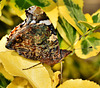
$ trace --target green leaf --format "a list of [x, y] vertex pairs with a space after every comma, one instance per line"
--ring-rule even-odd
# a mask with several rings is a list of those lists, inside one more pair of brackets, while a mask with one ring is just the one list
[[94, 37], [89, 37], [91, 38], [87, 38], [87, 39], [82, 41], [81, 44], [81, 46], [83, 54], [87, 54], [92, 51], [93, 51], [93, 48], [88, 48], [92, 46], [93, 47], [96, 49], [97, 48], [95, 47], [100, 45], [100, 40]]
[[34, 6], [35, 5], [40, 7], [45, 11], [47, 15], [50, 19], [56, 29], [58, 17], [58, 11], [56, 3], [52, 0], [11, 0], [10, 2], [10, 6], [15, 10], [16, 14], [24, 20], [26, 16], [25, 15], [25, 9], [29, 8], [30, 6]]
[[93, 22], [96, 23], [100, 23], [100, 9], [92, 15]]
[[7, 80], [0, 72], [0, 88], [6, 88], [6, 87], [10, 82], [11, 81]]
[[69, 47], [68, 43], [63, 39], [59, 33], [58, 31], [57, 36], [58, 34], [58, 38], [60, 49], [68, 49]]
[[64, 40], [68, 45], [73, 45], [74, 44], [76, 39], [78, 36], [78, 35], [75, 29], [73, 28], [75, 27], [73, 27], [67, 22], [65, 18], [60, 15], [58, 18], [58, 22], [57, 29], [59, 33]]
[[83, 0], [72, 0], [73, 2], [74, 3], [78, 5], [79, 5], [79, 8], [80, 6], [82, 10], [83, 8], [83, 4], [84, 4]]
[[91, 23], [84, 21], [80, 21], [77, 23], [80, 23], [89, 28], [90, 29], [92, 29], [96, 30], [96, 29], [100, 28], [100, 23]]
[[[26, 9], [31, 6], [34, 5], [42, 7], [46, 7], [50, 5], [50, 4], [49, 0], [33, 0], [35, 1], [31, 0], [12, 0], [15, 1], [16, 5], [19, 5], [17, 6], [21, 9]], [[23, 3], [23, 4], [22, 5], [22, 3]]]
[[[95, 34], [94, 33], [90, 35], [87, 36], [88, 37], [82, 38], [80, 41], [77, 42], [77, 44], [75, 45], [75, 52], [77, 56], [79, 56], [80, 58], [86, 59], [86, 58], [92, 57], [92, 56], [96, 56], [99, 53], [100, 50], [100, 38], [96, 37], [97, 35], [96, 34], [98, 34], [98, 33], [95, 33]], [[100, 33], [99, 33], [100, 34]], [[94, 35], [93, 34], [94, 34]], [[95, 36], [94, 35], [95, 35]]]
[[59, 6], [58, 10], [59, 8], [59, 13], [73, 26], [81, 35], [85, 33], [86, 31], [86, 27], [83, 25], [78, 23], [78, 21], [82, 20], [80, 21], [86, 21], [85, 17], [80, 6], [78, 5], [80, 4], [75, 4], [75, 3], [71, 1], [73, 0], [58, 0], [58, 8]]

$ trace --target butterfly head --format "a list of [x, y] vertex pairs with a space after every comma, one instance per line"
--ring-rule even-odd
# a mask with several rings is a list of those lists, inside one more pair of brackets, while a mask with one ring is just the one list
[[28, 22], [33, 21], [34, 23], [38, 23], [39, 21], [48, 19], [48, 18], [45, 13], [41, 8], [36, 6], [33, 6], [25, 10], [27, 19]]

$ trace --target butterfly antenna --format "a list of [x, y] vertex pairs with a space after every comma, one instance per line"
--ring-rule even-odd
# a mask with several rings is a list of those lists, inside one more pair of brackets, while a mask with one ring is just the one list
[[36, 64], [30, 67], [23, 69], [21, 70], [27, 70], [39, 65], [40, 64], [41, 64], [41, 62], [37, 64]]

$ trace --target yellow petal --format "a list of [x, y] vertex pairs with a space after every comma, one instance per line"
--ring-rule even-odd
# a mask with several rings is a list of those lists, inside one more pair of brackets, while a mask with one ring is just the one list
[[8, 73], [4, 68], [2, 64], [0, 64], [0, 73], [2, 73], [5, 78], [12, 81], [14, 79], [13, 76]]
[[58, 63], [53, 66], [53, 70], [59, 70], [60, 72], [61, 67], [61, 63]]
[[16, 77], [7, 87], [8, 88], [33, 88], [26, 79], [20, 77]]
[[8, 37], [8, 35], [5, 35], [0, 41], [0, 52], [4, 52], [9, 50], [5, 48], [5, 45], [7, 41], [6, 37]]
[[34, 86], [38, 88], [50, 88], [51, 86], [51, 81], [50, 76], [48, 72], [44, 66], [42, 64], [35, 67], [31, 69], [25, 70], [21, 70], [24, 68], [30, 67], [38, 63], [39, 63], [39, 61], [27, 60], [27, 59], [23, 57], [18, 55], [15, 51], [9, 50], [8, 50], [5, 48], [6, 36], [5, 37], [4, 36], [0, 42], [0, 58], [2, 62], [2, 63], [7, 71], [8, 72], [12, 75], [15, 76], [20, 76], [25, 78], [32, 84], [33, 88]]
[[66, 81], [57, 88], [100, 88], [100, 86], [97, 84], [91, 81], [79, 79], [74, 79], [76, 80], [70, 79], [72, 80], [68, 80]]
[[[6, 41], [8, 40], [5, 38], [9, 36], [7, 35], [5, 35], [0, 41], [0, 52], [3, 52], [9, 50], [5, 48]], [[1, 58], [0, 59], [0, 63], [2, 63]]]
[[26, 78], [30, 83], [33, 87], [42, 88], [51, 88], [51, 80], [48, 72], [44, 66], [42, 64], [27, 70], [22, 70], [22, 69], [30, 67], [40, 62], [38, 61], [27, 60], [26, 58], [20, 56], [14, 51], [7, 51], [5, 52], [1, 52], [0, 55], [2, 62], [5, 68], [8, 72], [14, 76], [18, 76]]
[[19, 76], [27, 79], [32, 86], [32, 87], [41, 88], [52, 88], [52, 86], [56, 86], [58, 83], [58, 79], [54, 81], [52, 81], [52, 77], [58, 78], [57, 77], [57, 75], [54, 75], [53, 71], [52, 71], [50, 66], [44, 65], [44, 66], [41, 64], [37, 66], [27, 70], [21, 70], [29, 67], [30, 67], [39, 63], [39, 61], [30, 60], [23, 57], [19, 55], [18, 54], [18, 53], [12, 50], [8, 50], [4, 48], [6, 47], [3, 46], [5, 46], [6, 36], [5, 37], [4, 36], [0, 42], [0, 46], [1, 44], [0, 48], [1, 52], [0, 53], [0, 58], [2, 62], [2, 63], [4, 66], [6, 71], [12, 75], [15, 76]]
[[58, 86], [59, 80], [59, 75], [61, 74], [60, 71], [56, 71], [58, 72], [55, 72], [53, 78], [52, 76], [53, 83], [52, 88], [56, 88], [57, 84]]

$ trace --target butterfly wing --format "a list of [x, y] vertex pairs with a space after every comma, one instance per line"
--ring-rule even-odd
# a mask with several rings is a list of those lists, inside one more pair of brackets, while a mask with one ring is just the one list
[[[59, 48], [58, 38], [57, 38], [56, 32], [53, 26], [48, 18], [46, 15], [42, 10], [40, 11], [41, 13], [39, 14], [39, 12], [38, 11], [36, 12], [35, 10], [39, 9], [40, 10], [40, 8], [37, 7], [37, 8], [35, 7], [33, 10], [29, 10], [29, 9], [28, 10], [29, 10], [29, 12], [26, 10], [26, 16], [27, 16], [26, 20], [24, 21], [24, 23], [21, 23], [20, 25], [17, 26], [17, 28], [14, 29], [13, 31], [11, 32], [10, 36], [9, 36], [8, 41], [7, 41], [6, 46], [8, 49], [11, 49], [14, 50], [18, 52], [18, 54], [24, 56], [25, 58], [33, 59], [33, 60], [39, 60], [41, 63], [45, 63], [49, 65], [53, 65], [61, 61], [64, 57], [71, 53], [71, 51], [67, 51], [67, 50], [62, 50]], [[38, 12], [38, 17], [36, 14]], [[36, 17], [32, 17], [36, 15]], [[42, 14], [42, 16], [40, 14]], [[36, 20], [35, 18], [37, 18]], [[32, 13], [35, 12], [35, 13]], [[35, 14], [35, 15], [32, 14]], [[45, 17], [43, 18], [43, 17]], [[34, 11], [33, 11], [34, 10]], [[44, 15], [44, 16], [43, 16]], [[43, 16], [43, 17], [42, 17]], [[34, 18], [34, 19], [33, 19]], [[26, 22], [25, 22], [26, 21]]]

